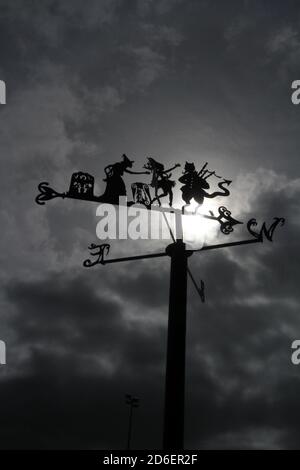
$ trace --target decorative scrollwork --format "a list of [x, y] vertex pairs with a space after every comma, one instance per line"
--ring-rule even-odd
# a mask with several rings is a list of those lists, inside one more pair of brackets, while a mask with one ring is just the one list
[[262, 242], [264, 241], [264, 236], [269, 241], [273, 241], [273, 236], [275, 229], [279, 226], [283, 226], [285, 222], [285, 218], [281, 218], [275, 217], [273, 222], [269, 228], [268, 229], [265, 222], [264, 222], [259, 232], [254, 231], [252, 227], [258, 225], [256, 219], [253, 218], [249, 220], [247, 224], [247, 228], [250, 234], [257, 239]]
[[[223, 234], [227, 235], [233, 232], [233, 227], [238, 224], [242, 224], [244, 222], [241, 222], [235, 219], [231, 216], [231, 211], [230, 211], [224, 206], [222, 206], [218, 208], [219, 215], [217, 216], [216, 217], [212, 211], [209, 211], [210, 215], [205, 215], [204, 217], [212, 220], [216, 220], [220, 225], [220, 229]], [[196, 209], [195, 214], [197, 211]]]
[[[100, 264], [105, 265], [104, 256], [109, 254], [110, 246], [109, 244], [105, 244], [97, 245], [93, 243], [87, 248], [91, 251], [90, 255], [94, 256], [98, 258], [94, 261], [87, 259], [83, 262], [83, 266], [86, 267], [91, 267]], [[96, 252], [92, 252], [92, 251], [93, 250], [97, 250]]]
[[57, 197], [61, 197], [63, 198], [67, 195], [64, 193], [59, 193], [50, 187], [48, 182], [41, 182], [38, 186], [40, 193], [35, 199], [36, 203], [40, 205], [44, 205], [46, 201], [50, 200]]
[[238, 225], [236, 224], [241, 224], [243, 223], [235, 219], [231, 216], [231, 211], [228, 210], [225, 206], [221, 206], [218, 210], [219, 211], [219, 215], [217, 219], [220, 224], [220, 229], [223, 234], [227, 235], [232, 232], [233, 232], [233, 226]]

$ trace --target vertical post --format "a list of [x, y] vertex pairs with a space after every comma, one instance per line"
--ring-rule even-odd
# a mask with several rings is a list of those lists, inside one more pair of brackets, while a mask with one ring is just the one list
[[126, 394], [125, 396], [126, 400], [126, 404], [130, 406], [129, 417], [128, 435], [127, 438], [127, 450], [130, 450], [131, 444], [132, 424], [133, 408], [138, 408], [140, 399], [129, 394]]
[[128, 435], [127, 446], [127, 450], [130, 450], [131, 439], [132, 425], [132, 418], [133, 408], [132, 404], [130, 404], [129, 421]]
[[169, 298], [168, 336], [167, 341], [167, 358], [165, 392], [164, 428], [163, 441], [163, 450], [182, 450], [184, 447], [184, 401], [185, 379], [185, 356], [186, 334], [186, 311], [187, 289], [187, 259], [188, 255], [185, 250], [185, 245], [181, 240], [177, 240], [176, 242], [168, 246], [166, 250], [171, 259], [170, 289]]

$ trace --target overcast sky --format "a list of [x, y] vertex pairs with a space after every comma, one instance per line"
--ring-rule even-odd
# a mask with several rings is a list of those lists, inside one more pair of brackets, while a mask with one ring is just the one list
[[[82, 268], [89, 244], [96, 241], [96, 204], [58, 199], [39, 207], [34, 201], [39, 181], [47, 181], [59, 191], [67, 191], [72, 172], [82, 170], [95, 175], [97, 192], [104, 191], [103, 170], [108, 163], [118, 162], [124, 152], [135, 161], [134, 169], [140, 170], [149, 155], [168, 165], [193, 161], [198, 169], [208, 160], [210, 167], [232, 181], [230, 198], [219, 198], [216, 205], [227, 205], [237, 218], [271, 222], [274, 216], [286, 217], [286, 225], [275, 233], [274, 243], [196, 254], [189, 262], [196, 278], [205, 280], [207, 300], [204, 306], [189, 284], [188, 308], [185, 447], [196, 449], [233, 448], [298, 448], [300, 440], [300, 368], [291, 364], [291, 341], [300, 339], [299, 292], [300, 108], [291, 103], [291, 82], [300, 78], [300, 2], [291, 0], [218, 1], [214, 0], [0, 0], [0, 79], [7, 81], [7, 104], [0, 107], [1, 201], [1, 281], [0, 338], [7, 343], [7, 366], [0, 366], [0, 448], [125, 448], [128, 413], [124, 400], [125, 392], [139, 396], [142, 402], [134, 417], [133, 448], [150, 449], [161, 447], [168, 303], [169, 265], [168, 258], [87, 269]], [[115, 242], [111, 244], [111, 255], [159, 251], [167, 242]], [[174, 179], [180, 176], [182, 169], [174, 170]], [[128, 185], [137, 177], [128, 177]]]

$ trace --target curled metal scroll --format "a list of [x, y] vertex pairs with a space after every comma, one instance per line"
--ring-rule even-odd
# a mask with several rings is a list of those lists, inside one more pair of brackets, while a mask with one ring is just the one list
[[57, 197], [61, 197], [63, 198], [67, 195], [64, 193], [59, 193], [50, 187], [48, 182], [41, 182], [38, 186], [38, 188], [40, 192], [35, 199], [36, 203], [40, 205], [44, 205], [46, 201], [53, 199]]
[[[210, 215], [203, 215], [203, 217], [208, 219], [217, 221], [220, 225], [220, 229], [223, 234], [227, 235], [233, 232], [233, 227], [236, 225], [244, 223], [234, 219], [231, 215], [231, 211], [230, 211], [224, 206], [222, 206], [218, 208], [219, 215], [217, 216], [216, 217], [212, 211], [209, 211]], [[199, 207], [199, 205], [195, 212], [196, 215]]]
[[233, 232], [233, 226], [244, 223], [234, 219], [231, 215], [231, 211], [228, 210], [225, 206], [221, 206], [218, 210], [219, 211], [219, 215], [217, 219], [220, 224], [220, 229], [223, 234], [227, 235], [232, 232]]
[[269, 228], [268, 229], [265, 222], [264, 222], [259, 232], [253, 230], [252, 226], [256, 226], [258, 225], [256, 219], [253, 218], [249, 220], [247, 224], [247, 228], [250, 234], [257, 239], [262, 242], [264, 241], [264, 237], [269, 241], [273, 241], [273, 237], [275, 229], [279, 226], [283, 226], [285, 222], [285, 218], [281, 218], [275, 217], [273, 222]]
[[[109, 254], [110, 246], [109, 244], [105, 244], [97, 245], [93, 243], [87, 248], [91, 251], [90, 255], [91, 254], [93, 257], [97, 257], [94, 261], [87, 259], [83, 262], [83, 266], [86, 267], [92, 267], [98, 264], [102, 264], [103, 266], [105, 263], [104, 256]], [[93, 251], [91, 250], [96, 250], [96, 252], [92, 252]]]

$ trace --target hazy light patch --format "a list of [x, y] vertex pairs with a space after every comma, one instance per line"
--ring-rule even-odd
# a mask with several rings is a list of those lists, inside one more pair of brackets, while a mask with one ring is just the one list
[[197, 249], [201, 249], [203, 245], [218, 241], [217, 240], [217, 235], [220, 227], [218, 222], [203, 217], [203, 215], [211, 215], [218, 216], [218, 205], [214, 202], [206, 202], [198, 208], [198, 205], [193, 199], [191, 203], [186, 209], [185, 213], [182, 217], [183, 225], [183, 238], [188, 248]]
[[96, 356], [92, 358], [89, 355], [87, 362], [90, 363], [89, 372], [94, 373], [98, 373], [98, 375], [101, 370], [101, 374], [105, 373], [103, 374], [110, 376], [114, 375], [117, 371], [119, 367], [119, 361], [117, 361], [110, 356], [101, 354], [103, 355], [99, 356]]
[[195, 448], [216, 449], [252, 449], [273, 450], [280, 449], [280, 444], [283, 434], [282, 432], [276, 429], [268, 427], [264, 428], [257, 428], [252, 427], [251, 429], [239, 429], [235, 432], [226, 432], [213, 437], [213, 440], [203, 440], [200, 445], [195, 443]]
[[206, 372], [210, 377], [214, 383], [220, 393], [218, 393], [218, 401], [221, 402], [230, 394], [237, 390], [239, 388], [240, 382], [238, 377], [227, 375], [229, 374], [224, 375], [224, 364], [221, 357], [216, 354], [207, 354], [207, 350], [206, 350], [198, 344], [195, 348], [194, 357], [201, 363], [201, 367], [206, 370]]
[[135, 305], [128, 302], [126, 306], [124, 304], [124, 316], [127, 322], [127, 327], [134, 330], [141, 329], [147, 333], [147, 329], [151, 329], [166, 325], [167, 321], [168, 309], [167, 304], [163, 310], [161, 307], [153, 308], [145, 308], [145, 306], [142, 310], [140, 305]]
[[247, 369], [248, 372], [252, 374], [257, 374], [265, 370], [265, 365], [264, 361], [258, 360], [253, 359], [255, 358], [251, 358], [251, 359], [247, 361], [245, 365]]
[[[283, 335], [284, 335], [288, 338], [294, 338], [295, 336], [295, 324], [294, 322], [292, 323], [285, 323], [281, 324], [281, 328], [280, 328]], [[300, 323], [300, 319], [298, 319], [298, 314], [297, 317], [298, 324]], [[297, 314], [299, 310], [299, 304], [297, 308]], [[299, 331], [298, 328], [297, 331]]]
[[[258, 272], [260, 272], [264, 269], [266, 269], [259, 257], [248, 254], [242, 253], [238, 250], [229, 250], [231, 249], [226, 250], [226, 254], [229, 260], [235, 263], [238, 267], [242, 268], [247, 275], [248, 279], [248, 285], [250, 288], [250, 283], [256, 286], [258, 277]], [[243, 289], [244, 285], [243, 279], [236, 279], [236, 289], [239, 291]], [[247, 237], [248, 240], [251, 237]]]
[[267, 306], [274, 302], [275, 301], [273, 301], [267, 297], [262, 295], [251, 295], [253, 296], [248, 296], [241, 299], [242, 298], [235, 299], [232, 303], [236, 305], [242, 306], [255, 307], [263, 306]]
[[258, 295], [249, 296], [242, 298], [237, 298], [232, 301], [232, 304], [240, 306], [255, 307], [264, 306], [262, 307], [269, 306], [273, 306], [271, 305], [277, 306], [286, 307], [294, 309], [299, 309], [299, 303], [295, 299], [285, 298], [272, 298], [265, 296], [256, 294]]

